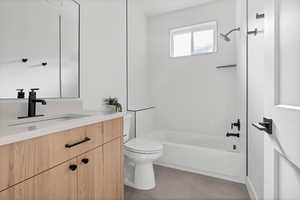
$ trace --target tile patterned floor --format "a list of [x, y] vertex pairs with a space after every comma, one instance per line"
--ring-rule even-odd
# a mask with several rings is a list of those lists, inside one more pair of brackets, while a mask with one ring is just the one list
[[157, 166], [155, 166], [156, 182], [157, 185], [155, 189], [147, 191], [140, 191], [129, 187], [125, 187], [125, 200], [250, 200], [246, 187], [242, 184], [232, 182], [219, 179], [197, 174], [186, 172], [168, 168]]

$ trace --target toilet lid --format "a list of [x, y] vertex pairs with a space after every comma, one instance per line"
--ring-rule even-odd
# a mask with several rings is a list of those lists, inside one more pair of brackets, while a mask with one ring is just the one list
[[124, 144], [126, 150], [139, 153], [155, 153], [160, 152], [163, 148], [162, 144], [148, 140], [142, 139], [137, 139], [135, 138]]

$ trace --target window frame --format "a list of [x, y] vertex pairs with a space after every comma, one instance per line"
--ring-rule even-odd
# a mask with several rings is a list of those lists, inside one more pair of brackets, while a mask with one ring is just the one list
[[[218, 24], [216, 20], [214, 21], [203, 22], [191, 25], [179, 27], [180, 28], [174, 28], [169, 30], [170, 54], [168, 55], [172, 58], [177, 58], [195, 56], [204, 55], [216, 53], [218, 50]], [[194, 44], [194, 33], [197, 32], [201, 31], [205, 31], [206, 30], [214, 30], [214, 38], [213, 51], [211, 52], [199, 53], [195, 53]], [[183, 34], [185, 33], [191, 33], [191, 55], [178, 56], [174, 56], [174, 36], [179, 34]]]

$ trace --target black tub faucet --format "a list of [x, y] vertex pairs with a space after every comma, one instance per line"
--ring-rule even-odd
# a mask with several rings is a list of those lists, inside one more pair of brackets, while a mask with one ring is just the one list
[[240, 131], [241, 127], [241, 123], [239, 118], [237, 121], [238, 122], [233, 122], [231, 125], [231, 129], [234, 129], [232, 128], [237, 127], [238, 131]]
[[240, 134], [238, 133], [228, 133], [227, 132], [226, 137], [235, 137], [239, 138], [240, 136]]
[[36, 96], [36, 91], [40, 89], [38, 88], [34, 88], [29, 92], [28, 103], [28, 116], [24, 117], [17, 117], [20, 119], [24, 118], [37, 117], [44, 116], [42, 115], [36, 115], [36, 103], [42, 103], [40, 104], [45, 105], [47, 104], [45, 100], [41, 99], [37, 99]]

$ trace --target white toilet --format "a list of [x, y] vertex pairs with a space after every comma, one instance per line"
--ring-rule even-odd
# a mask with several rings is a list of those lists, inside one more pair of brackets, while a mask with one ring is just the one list
[[155, 188], [155, 179], [153, 167], [153, 161], [154, 161], [161, 157], [163, 152], [163, 148], [162, 144], [143, 139], [136, 138], [130, 140], [129, 138], [131, 119], [131, 115], [126, 115], [124, 118], [124, 152], [125, 156], [124, 163], [124, 179], [125, 185], [141, 190], [149, 190]]

